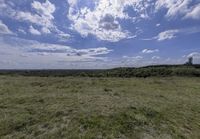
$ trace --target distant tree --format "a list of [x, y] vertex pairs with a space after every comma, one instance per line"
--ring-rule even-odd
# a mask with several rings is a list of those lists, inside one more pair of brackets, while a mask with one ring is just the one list
[[193, 65], [193, 57], [189, 57], [188, 60], [188, 62], [186, 62], [186, 65]]

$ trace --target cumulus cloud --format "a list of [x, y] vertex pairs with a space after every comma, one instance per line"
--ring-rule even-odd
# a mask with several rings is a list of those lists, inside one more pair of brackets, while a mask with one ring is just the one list
[[144, 49], [143, 51], [142, 49], [142, 53], [147, 54], [156, 53], [154, 52], [159, 52], [159, 50], [157, 49], [152, 50], [148, 49]]
[[54, 16], [52, 15], [55, 11], [56, 9], [54, 5], [55, 4], [53, 4], [47, 0], [46, 1], [45, 3], [41, 3], [37, 1], [34, 1], [32, 4], [32, 6], [40, 16], [44, 16], [49, 18], [50, 19], [54, 19]]
[[90, 0], [89, 4], [94, 4], [94, 8], [91, 9], [89, 6], [79, 7], [79, 1], [77, 0], [68, 0], [69, 5], [70, 5], [69, 9], [68, 18], [74, 23], [70, 26], [84, 37], [89, 35], [90, 34], [91, 34], [97, 37], [98, 39], [103, 40], [114, 42], [116, 42], [126, 38], [131, 38], [131, 36], [135, 36], [135, 34], [132, 34], [128, 31], [123, 29], [119, 21], [120, 20], [124, 19], [129, 20], [134, 20], [136, 17], [130, 17], [126, 11], [125, 13], [125, 9], [129, 7], [137, 13], [137, 18], [137, 19], [142, 18], [148, 18], [147, 10], [151, 5], [151, 0], [146, 1], [146, 0], [139, 1], [133, 0], [126, 1], [122, 0], [102, 0], [91, 2]]
[[12, 7], [13, 3], [9, 1], [9, 4], [8, 1], [2, 0], [0, 0], [0, 15], [11, 17], [15, 17], [13, 16], [17, 13], [16, 12]]
[[180, 31], [176, 29], [174, 30], [169, 30], [159, 33], [158, 36], [155, 37], [155, 39], [157, 39], [159, 41], [169, 40], [175, 38], [177, 33]]
[[177, 34], [181, 32], [179, 31], [181, 30], [175, 29], [171, 30], [167, 30], [159, 33], [157, 36], [149, 38], [141, 39], [142, 40], [148, 41], [152, 40], [156, 40], [160, 42], [161, 41], [170, 40], [176, 37]]
[[[44, 2], [36, 1], [32, 1], [34, 2], [30, 3], [32, 9], [30, 10], [32, 11], [26, 11], [18, 10], [17, 5], [9, 1], [9, 2], [2, 0], [0, 2], [1, 7], [0, 8], [0, 15], [2, 15], [8, 17], [9, 17], [18, 21], [30, 23], [39, 27], [38, 32], [34, 31], [34, 33], [39, 35], [39, 31], [42, 34], [51, 34], [59, 36], [63, 39], [69, 39], [66, 37], [62, 37], [63, 35], [64, 34], [70, 36], [69, 34], [65, 33], [62, 31], [60, 31], [54, 23], [54, 20], [55, 18], [53, 14], [55, 13], [56, 9], [55, 5], [48, 0], [47, 0]], [[30, 32], [30, 29], [29, 30]]]
[[[112, 42], [116, 42], [129, 36], [129, 32], [127, 31], [122, 31], [121, 27], [117, 21], [111, 15], [107, 15], [106, 15], [103, 17], [98, 16], [94, 15], [97, 13], [94, 13], [90, 11], [90, 12], [85, 13], [85, 15], [79, 16], [81, 17], [74, 20], [71, 18], [75, 18], [74, 17], [70, 18], [74, 21], [74, 24], [72, 26], [73, 29], [80, 33], [83, 37], [87, 37], [90, 34], [95, 35], [98, 39], [103, 40], [111, 41]], [[110, 19], [106, 21], [106, 18], [109, 18], [109, 16], [111, 17], [110, 18]]]
[[36, 14], [35, 14], [28, 12], [20, 11], [16, 11], [15, 18], [18, 20], [26, 21], [45, 27], [50, 28], [54, 26], [52, 21], [54, 18], [53, 14], [55, 10], [55, 8], [54, 4], [51, 3], [47, 0], [46, 1], [45, 3], [41, 3], [37, 1], [35, 1], [31, 4], [33, 9], [35, 10]]
[[[194, 19], [199, 20], [200, 16], [199, 12], [200, 10], [200, 6], [199, 1], [189, 0], [149, 0], [66, 0], [69, 6], [67, 16], [71, 23], [69, 28], [79, 33], [82, 37], [86, 37], [90, 35], [96, 36], [99, 40], [103, 40], [113, 42], [117, 42], [123, 39], [130, 39], [134, 38], [141, 33], [141, 27], [140, 29], [133, 25], [131, 29], [127, 28], [124, 23], [128, 22], [136, 24], [140, 22], [151, 18], [155, 16], [157, 12], [162, 10], [163, 8], [167, 11], [166, 16], [168, 19], [171, 18], [181, 17], [183, 19]], [[30, 4], [32, 10], [22, 10], [21, 5], [16, 3], [11, 0], [0, 0], [0, 15], [5, 15], [17, 20], [24, 22], [30, 23], [35, 26], [39, 27], [38, 30], [42, 34], [55, 34], [59, 37], [61, 41], [69, 39], [70, 35], [63, 31], [63, 32], [60, 31], [54, 22], [56, 22], [54, 15], [57, 15], [56, 11], [56, 7], [52, 1], [48, 0], [42, 1], [34, 0], [30, 2], [26, 0], [26, 4]], [[164, 32], [167, 34], [159, 34], [161, 35], [168, 36], [165, 40], [169, 37], [169, 39], [174, 38], [172, 32]], [[160, 28], [160, 23], [154, 25]], [[23, 3], [22, 1], [17, 3]]]
[[6, 35], [10, 34], [8, 35], [13, 34], [15, 34], [6, 26], [8, 25], [4, 24], [0, 19], [0, 34], [8, 34]]
[[170, 40], [177, 37], [177, 36], [182, 34], [183, 35], [187, 35], [191, 34], [198, 33], [200, 32], [200, 27], [193, 27], [189, 28], [175, 29], [168, 30], [161, 32], [156, 36], [151, 38], [143, 39], [141, 40], [154, 40], [161, 41]]
[[198, 33], [200, 32], [200, 27], [192, 27], [190, 28], [174, 29], [168, 30], [161, 32], [156, 36], [155, 37], [142, 39], [143, 40], [149, 41], [150, 40], [154, 40], [161, 41], [170, 40], [177, 37], [179, 35], [186, 35]]
[[200, 2], [196, 1], [196, 2], [192, 0], [164, 0], [166, 1], [162, 0], [158, 0], [155, 4], [155, 8], [157, 12], [158, 11], [163, 8], [167, 9], [166, 17], [169, 18], [182, 17], [184, 19], [190, 18], [193, 19], [198, 19], [196, 20], [200, 19], [200, 13], [199, 15], [200, 9], [200, 4], [197, 4]]
[[41, 35], [41, 32], [33, 27], [34, 26], [30, 26], [29, 28], [29, 32], [34, 35]]
[[52, 32], [46, 27], [42, 27], [41, 31], [46, 34], [50, 34]]
[[186, 20], [188, 18], [190, 18], [198, 20], [200, 19], [200, 4], [197, 5], [192, 7], [190, 11], [188, 13], [187, 12], [185, 16]]
[[[78, 0], [68, 0], [69, 6], [68, 18], [73, 22], [71, 28], [79, 33], [84, 37], [85, 37], [91, 34], [95, 36], [101, 40], [105, 40], [113, 42], [116, 42], [123, 39], [132, 38], [129, 36], [133, 36], [137, 35], [136, 32], [131, 32], [123, 29], [123, 25], [118, 21], [123, 20], [130, 20], [133, 22], [135, 22], [152, 17], [152, 12], [154, 14], [164, 8], [167, 10], [166, 17], [169, 19], [179, 17], [186, 19], [186, 18], [199, 19], [200, 17], [199, 11], [200, 9], [200, 5], [196, 2], [192, 0], [156, 0], [158, 1], [150, 0], [125, 0], [127, 1], [121, 0], [105, 0], [89, 1], [85, 0], [85, 5]], [[160, 41], [174, 38], [174, 32], [170, 31], [171, 32], [166, 32], [162, 33], [158, 39]], [[131, 9], [134, 13], [134, 15], [129, 14], [127, 9]], [[156, 24], [157, 28], [161, 24]]]

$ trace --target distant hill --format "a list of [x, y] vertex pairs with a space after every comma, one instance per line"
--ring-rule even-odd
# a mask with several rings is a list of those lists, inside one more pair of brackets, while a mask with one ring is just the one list
[[26, 76], [39, 76], [43, 77], [54, 76], [58, 77], [73, 76], [93, 77], [123, 77], [127, 78], [132, 77], [143, 77], [162, 76], [162, 77], [169, 76], [187, 76], [200, 77], [200, 65], [193, 65], [189, 66], [185, 65], [152, 65], [154, 66], [149, 66], [137, 68], [129, 67], [123, 67], [111, 69], [103, 70], [96, 69], [96, 70], [48, 70], [0, 70], [0, 75], [10, 75], [15, 76], [19, 75]]

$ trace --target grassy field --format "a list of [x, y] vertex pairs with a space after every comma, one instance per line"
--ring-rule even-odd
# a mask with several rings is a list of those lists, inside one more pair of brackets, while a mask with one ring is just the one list
[[200, 139], [200, 78], [190, 77], [171, 77], [129, 78], [106, 78], [72, 77], [44, 77], [0, 76], [0, 139], [8, 138], [14, 139], [22, 138], [57, 139], [61, 138], [74, 139], [133, 139]]

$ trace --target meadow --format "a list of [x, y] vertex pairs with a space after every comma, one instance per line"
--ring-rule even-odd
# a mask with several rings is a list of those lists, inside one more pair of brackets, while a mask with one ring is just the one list
[[0, 138], [3, 139], [36, 139], [58, 139], [62, 138], [73, 139], [158, 139], [200, 139], [200, 78], [194, 77], [159, 77], [137, 78], [121, 78], [115, 77], [111, 78], [81, 77], [33, 77], [1, 75], [0, 78]]

